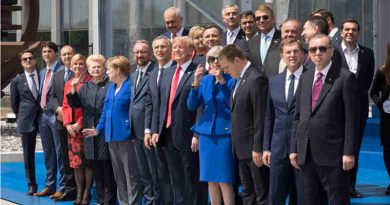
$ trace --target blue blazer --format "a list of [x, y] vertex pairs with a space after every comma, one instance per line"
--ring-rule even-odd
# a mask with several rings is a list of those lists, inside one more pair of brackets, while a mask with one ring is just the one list
[[130, 84], [130, 78], [129, 78], [123, 82], [122, 86], [116, 95], [115, 94], [116, 84], [112, 83], [107, 90], [106, 97], [105, 97], [103, 110], [99, 121], [96, 128], [99, 132], [105, 131], [105, 140], [106, 142], [127, 140], [131, 138], [130, 131], [129, 106], [130, 108], [130, 95], [131, 91]]
[[[65, 69], [65, 67], [66, 66], [62, 65], [58, 60], [57, 63], [52, 71], [52, 75], [49, 84], [48, 91], [46, 99], [46, 107], [48, 106], [49, 102], [49, 96], [52, 86], [54, 77], [54, 73]], [[43, 89], [44, 81], [45, 81], [45, 77], [47, 69], [47, 67], [43, 67], [39, 72], [39, 77], [40, 83], [39, 81], [40, 86], [39, 93], [39, 97], [38, 102], [40, 102], [41, 97]], [[49, 109], [47, 110], [51, 113], [55, 113]]]
[[230, 98], [231, 92], [234, 88], [235, 83], [235, 79], [231, 78], [228, 74], [223, 74], [223, 78], [225, 79], [226, 83], [222, 85], [218, 83], [217, 85], [215, 82], [215, 77], [211, 75], [207, 75], [202, 78], [200, 84], [199, 88], [192, 88], [188, 97], [187, 104], [188, 109], [194, 111], [201, 105], [204, 104], [204, 110], [197, 122], [192, 128], [192, 131], [198, 134], [203, 135], [224, 135], [231, 134], [230, 102]]

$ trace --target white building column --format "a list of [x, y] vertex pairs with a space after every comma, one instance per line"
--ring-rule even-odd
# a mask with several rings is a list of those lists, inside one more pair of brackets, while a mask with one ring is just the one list
[[61, 8], [61, 4], [60, 0], [52, 0], [51, 3], [51, 41], [57, 44], [57, 45], [61, 45], [61, 32], [60, 28], [61, 24], [61, 15], [62, 17]]

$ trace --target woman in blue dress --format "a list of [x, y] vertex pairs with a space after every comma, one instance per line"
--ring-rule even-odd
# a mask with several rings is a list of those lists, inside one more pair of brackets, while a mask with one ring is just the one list
[[228, 75], [223, 73], [218, 60], [218, 55], [223, 46], [215, 46], [209, 50], [206, 55], [210, 70], [208, 71], [208, 75], [203, 76], [206, 71], [201, 66], [196, 69], [191, 91], [188, 98], [187, 105], [190, 110], [197, 110], [200, 106], [204, 109], [199, 117], [197, 123], [191, 128], [197, 137], [192, 138], [192, 150], [196, 152], [199, 142], [200, 177], [200, 181], [208, 181], [211, 204], [221, 204], [222, 197], [225, 205], [235, 205], [233, 184], [235, 181], [235, 176], [236, 162], [233, 156], [231, 144], [230, 98], [231, 92], [234, 86], [235, 80]]

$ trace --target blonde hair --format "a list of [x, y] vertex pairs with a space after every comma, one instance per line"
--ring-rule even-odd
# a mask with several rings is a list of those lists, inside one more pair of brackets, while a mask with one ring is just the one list
[[178, 43], [181, 42], [185, 42], [187, 46], [190, 51], [194, 51], [195, 49], [193, 42], [191, 38], [187, 36], [179, 36], [181, 37], [177, 37], [173, 39], [172, 44]]
[[80, 60], [80, 59], [84, 61], [84, 64], [86, 60], [85, 56], [84, 56], [80, 54], [76, 54], [72, 57], [71, 62], [71, 68], [76, 62], [76, 61]]
[[203, 36], [204, 29], [205, 31], [204, 27], [202, 27], [197, 25], [192, 27], [191, 28], [188, 35], [191, 39], [194, 39], [197, 35], [202, 34]]
[[273, 9], [271, 8], [272, 7], [266, 4], [262, 4], [260, 5], [256, 8], [256, 11], [261, 11], [270, 13], [273, 17], [274, 16]]
[[106, 67], [108, 68], [112, 68], [119, 71], [121, 73], [126, 76], [128, 76], [130, 72], [130, 64], [128, 58], [127, 58], [124, 56], [115, 56], [110, 58], [109, 58], [106, 63]]
[[100, 54], [92, 54], [94, 55], [90, 55], [86, 60], [86, 63], [87, 67], [90, 67], [90, 65], [93, 61], [94, 62], [101, 64], [103, 67], [104, 65], [106, 60], [104, 56]]

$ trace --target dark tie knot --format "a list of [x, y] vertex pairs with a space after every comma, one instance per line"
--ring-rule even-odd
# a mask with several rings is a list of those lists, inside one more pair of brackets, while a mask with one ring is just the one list
[[318, 72], [316, 76], [318, 78], [322, 78], [323, 74], [320, 72]]
[[32, 73], [28, 76], [33, 77], [34, 77], [34, 75], [36, 74]]
[[289, 77], [290, 80], [294, 80], [295, 79], [295, 75], [293, 74], [292, 73]]

